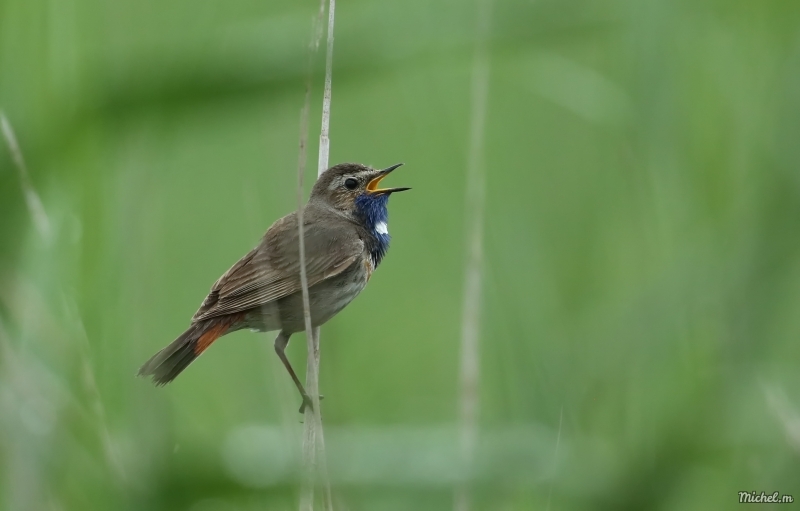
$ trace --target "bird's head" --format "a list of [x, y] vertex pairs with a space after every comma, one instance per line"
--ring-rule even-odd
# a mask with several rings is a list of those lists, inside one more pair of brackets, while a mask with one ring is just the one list
[[393, 193], [408, 190], [410, 188], [379, 188], [380, 182], [391, 172], [403, 164], [397, 164], [381, 170], [377, 170], [364, 165], [353, 163], [343, 163], [334, 166], [325, 171], [318, 179], [311, 192], [311, 200], [324, 202], [330, 206], [371, 226], [374, 222], [385, 221], [387, 198]]

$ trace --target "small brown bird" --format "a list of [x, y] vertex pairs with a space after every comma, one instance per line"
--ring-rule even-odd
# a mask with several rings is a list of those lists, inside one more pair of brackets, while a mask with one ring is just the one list
[[[304, 312], [300, 277], [299, 238], [296, 211], [276, 221], [268, 230], [259, 244], [218, 279], [194, 316], [188, 329], [169, 345], [157, 353], [140, 368], [139, 376], [152, 376], [157, 386], [169, 383], [216, 340], [225, 334], [246, 328], [261, 332], [280, 330], [274, 345], [277, 354], [291, 376], [303, 399], [301, 414], [311, 400], [283, 352], [292, 334], [304, 330]], [[390, 195], [410, 188], [378, 188], [379, 182], [402, 163], [380, 170], [354, 163], [343, 163], [330, 168], [319, 177], [303, 210], [306, 269], [308, 279], [311, 322], [314, 327], [324, 324], [352, 301], [364, 288], [385, 254], [389, 245], [387, 201]]]

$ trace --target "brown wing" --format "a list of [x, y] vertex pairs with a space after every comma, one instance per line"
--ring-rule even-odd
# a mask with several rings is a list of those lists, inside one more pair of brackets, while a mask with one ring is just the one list
[[[300, 291], [299, 241], [296, 217], [294, 213], [282, 218], [270, 227], [260, 244], [228, 270], [212, 287], [211, 291], [193, 317], [193, 321], [244, 311], [261, 306]], [[342, 272], [353, 264], [363, 252], [365, 246], [354, 229], [340, 221], [315, 221], [315, 215], [308, 213], [304, 225], [305, 230], [306, 266], [309, 287]]]

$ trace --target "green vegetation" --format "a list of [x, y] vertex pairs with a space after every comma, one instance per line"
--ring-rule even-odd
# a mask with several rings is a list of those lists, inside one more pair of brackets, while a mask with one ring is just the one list
[[[464, 182], [468, 150], [474, 5], [455, 1], [357, 2], [337, 4], [331, 127], [331, 163], [354, 161], [380, 166], [406, 162], [386, 183], [414, 187], [390, 201], [392, 248], [363, 295], [322, 329], [321, 389], [330, 474], [338, 510], [452, 510], [454, 484], [468, 480], [476, 510], [703, 510], [736, 508], [739, 491], [778, 491], [800, 497], [800, 235], [800, 95], [800, 5], [790, 1], [497, 0], [493, 5], [486, 146], [486, 254], [481, 345], [480, 438], [474, 468], [458, 460], [458, 364], [464, 260]], [[257, 242], [271, 222], [296, 207], [297, 150], [309, 37], [317, 2], [4, 0], [0, 2], [0, 105], [14, 129], [51, 226], [49, 243], [37, 232], [9, 147], [0, 143], [0, 510], [297, 510], [301, 419], [296, 391], [272, 350], [273, 335], [239, 332], [223, 338], [169, 387], [157, 388], [134, 376], [140, 364], [182, 332], [214, 280]], [[319, 125], [324, 51], [315, 64], [307, 185], [311, 186]], [[286, 350], [295, 367], [304, 368], [305, 338], [298, 334]]]

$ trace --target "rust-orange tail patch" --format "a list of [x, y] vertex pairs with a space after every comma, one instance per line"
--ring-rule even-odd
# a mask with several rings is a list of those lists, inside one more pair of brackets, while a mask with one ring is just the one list
[[216, 340], [225, 334], [228, 330], [233, 322], [233, 321], [226, 319], [222, 320], [209, 328], [198, 338], [194, 346], [194, 352], [197, 357], [204, 351]]
[[243, 315], [238, 315], [211, 319], [191, 325], [185, 332], [169, 345], [157, 353], [140, 368], [139, 376], [152, 376], [154, 381], [158, 385], [164, 385], [170, 382], [217, 339], [229, 332], [234, 325], [243, 319]]

